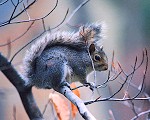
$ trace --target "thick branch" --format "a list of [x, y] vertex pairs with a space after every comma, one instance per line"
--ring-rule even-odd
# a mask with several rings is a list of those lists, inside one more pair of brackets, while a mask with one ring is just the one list
[[20, 76], [15, 69], [8, 61], [4, 56], [0, 54], [0, 69], [2, 72], [15, 87], [17, 90], [20, 96], [25, 109], [28, 115], [31, 120], [43, 120], [42, 114], [41, 113], [34, 99], [31, 89], [31, 87], [29, 87], [25, 86], [25, 82]]
[[84, 104], [84, 102], [79, 98], [66, 86], [63, 86], [59, 87], [59, 89], [57, 91], [64, 95], [64, 96], [68, 99], [76, 106], [77, 106], [78, 110], [82, 117], [86, 120], [96, 120], [94, 116], [89, 112]]

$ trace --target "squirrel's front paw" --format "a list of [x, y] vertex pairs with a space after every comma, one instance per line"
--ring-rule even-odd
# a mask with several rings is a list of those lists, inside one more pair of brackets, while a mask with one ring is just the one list
[[93, 82], [88, 82], [83, 85], [87, 87], [88, 87], [88, 85], [93, 92], [95, 87], [96, 89], [96, 84]]
[[64, 81], [58, 86], [61, 87], [66, 86], [70, 89], [71, 89], [70, 84], [68, 82]]

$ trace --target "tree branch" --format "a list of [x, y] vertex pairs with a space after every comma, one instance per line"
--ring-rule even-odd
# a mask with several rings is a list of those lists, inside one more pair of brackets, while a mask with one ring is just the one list
[[0, 5], [2, 5], [9, 1], [10, 0], [6, 0], [2, 2], [1, 1]]
[[132, 120], [136, 120], [138, 116], [139, 117], [142, 116], [142, 115], [150, 113], [150, 110], [148, 110], [140, 113], [136, 116], [131, 119]]
[[0, 47], [3, 47], [8, 45], [16, 41], [21, 38], [28, 32], [35, 22], [36, 21], [33, 21], [28, 28], [27, 28], [25, 32], [24, 32], [16, 38], [15, 39], [10, 41], [6, 43], [0, 44]]
[[[63, 22], [61, 22], [55, 27], [50, 29], [51, 31], [52, 29], [54, 33], [56, 31], [69, 22], [76, 12], [88, 2], [91, 0], [86, 0], [80, 4], [72, 13], [68, 18], [67, 20], [66, 18], [68, 14], [69, 10], [70, 9], [68, 9], [64, 18], [62, 21]], [[10, 61], [11, 62], [12, 62], [16, 55], [27, 46], [38, 38], [43, 35], [46, 31], [44, 29], [44, 32], [43, 32], [38, 36], [29, 42], [24, 46], [22, 47], [15, 53]], [[58, 2], [57, 0], [56, 4], [52, 10], [45, 16], [39, 19], [41, 20], [48, 16], [49, 14], [49, 13], [53, 12], [53, 9], [54, 11], [58, 3]], [[36, 19], [33, 20], [36, 21]], [[30, 21], [32, 21], [31, 19]], [[26, 8], [27, 10], [27, 7]]]
[[37, 106], [32, 93], [32, 89], [31, 86], [26, 86], [25, 83], [26, 81], [22, 79], [15, 69], [8, 61], [4, 56], [0, 54], [0, 66], [9, 66], [5, 69], [1, 69], [2, 72], [15, 87], [17, 90], [19, 94], [25, 109], [28, 115], [31, 120], [43, 120], [43, 117], [38, 107], [39, 106]]
[[84, 102], [79, 98], [66, 86], [62, 86], [60, 87], [59, 87], [57, 91], [62, 94], [68, 99], [76, 106], [77, 106], [78, 110], [82, 117], [86, 120], [96, 120], [94, 116], [90, 113], [84, 104]]
[[10, 19], [0, 24], [0, 27], [2, 27], [10, 24], [10, 21], [14, 20], [16, 18], [21, 15], [24, 11], [32, 6], [37, 0], [34, 0], [33, 2], [29, 4], [29, 5], [16, 15], [14, 16]]
[[[53, 9], [45, 15], [43, 17], [32, 19], [19, 21], [11, 22], [8, 24], [16, 24], [28, 22], [41, 20], [49, 16], [56, 8], [58, 4], [58, 0], [57, 0], [55, 5]], [[26, 11], [26, 7], [25, 6], [24, 11]], [[9, 19], [12, 20], [12, 19], [13, 18]]]
[[[145, 51], [144, 51], [143, 52], [143, 57], [142, 61], [138, 67], [136, 67], [137, 58], [136, 57], [135, 63], [133, 67], [134, 68], [132, 72], [128, 74], [124, 71], [119, 63], [118, 64], [122, 72], [125, 76], [124, 80], [125, 79], [121, 85], [121, 87], [114, 93], [108, 97], [104, 98], [101, 98], [93, 100], [86, 102], [85, 101], [85, 105], [91, 104], [95, 102], [106, 101], [121, 101], [136, 100], [150, 100], [150, 97], [144, 98], [138, 98], [138, 97], [142, 91], [143, 90], [146, 77], [146, 75], [148, 67], [148, 60], [149, 62], [148, 55], [146, 48]], [[142, 82], [141, 89], [132, 97], [128, 98], [124, 97], [121, 99], [114, 98], [114, 96], [120, 92], [126, 83], [129, 85], [131, 81], [129, 81], [129, 83], [128, 82], [128, 77], [129, 79], [130, 75], [132, 80], [133, 74], [135, 74], [136, 70], [138, 70], [143, 63], [144, 61], [144, 53], [145, 52], [145, 56], [146, 60], [145, 58], [146, 62], [145, 60], [146, 65], [145, 63], [145, 68], [144, 70]], [[109, 81], [110, 76], [109, 78], [108, 76], [108, 80], [107, 79], [106, 82]], [[107, 75], [109, 76], [109, 74]]]

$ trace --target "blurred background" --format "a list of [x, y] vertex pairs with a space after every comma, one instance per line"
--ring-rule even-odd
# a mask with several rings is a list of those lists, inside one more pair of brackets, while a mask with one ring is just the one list
[[[145, 47], [148, 51], [149, 59], [150, 57], [150, 1], [148, 0], [91, 0], [76, 13], [68, 23], [72, 26], [77, 26], [88, 23], [97, 22], [105, 22], [107, 26], [106, 31], [104, 42], [104, 52], [105, 50], [109, 60], [109, 65], [111, 65], [112, 53], [115, 52], [115, 59], [119, 61], [126, 72], [133, 70], [132, 69], [131, 65], [133, 65], [135, 61], [135, 57], [138, 56], [138, 62], [139, 64], [141, 59], [143, 50]], [[15, 53], [23, 46], [44, 31], [43, 26], [41, 20], [35, 22], [28, 32], [22, 37], [10, 45], [2, 46], [4, 44], [15, 39], [20, 35], [24, 33], [31, 23], [32, 22], [27, 23], [11, 24], [1, 27], [0, 28], [0, 52], [10, 60]], [[1, 72], [0, 75], [0, 120], [13, 120], [13, 106], [16, 106], [17, 120], [25, 120], [29, 119], [25, 112], [18, 94], [14, 87], [6, 78]], [[131, 109], [120, 103], [114, 102], [100, 102], [87, 106], [90, 111], [98, 119], [107, 120], [111, 119], [110, 118], [109, 110], [112, 110], [113, 113], [116, 120], [127, 120], [131, 119], [134, 115]], [[82, 0], [59, 0], [57, 8], [47, 17], [44, 20], [46, 29], [52, 28], [56, 26], [63, 20], [67, 10], [69, 7], [69, 12], [68, 17], [76, 7], [84, 1]], [[56, 0], [39, 0], [32, 6], [27, 11], [31, 19], [38, 18], [45, 16], [48, 12], [52, 10], [56, 3]], [[38, 105], [41, 111], [43, 110], [48, 99], [48, 96], [51, 90], [40, 90], [33, 87], [33, 92]], [[14, 7], [10, 0], [4, 4], [0, 6], [0, 24], [4, 22], [9, 19], [12, 14]], [[29, 45], [24, 49], [14, 58], [13, 63], [17, 70], [20, 71], [20, 66], [26, 50], [31, 46]], [[97, 94], [93, 97], [91, 91], [87, 88], [80, 88], [81, 96], [82, 100], [90, 100], [96, 98]], [[144, 66], [137, 72], [133, 81], [136, 85], [140, 85], [143, 75]], [[107, 78], [108, 71], [105, 72], [97, 73], [97, 83], [99, 84], [106, 80]], [[150, 70], [149, 68], [146, 77], [146, 84], [145, 91], [150, 94]], [[109, 96], [110, 92], [108, 87], [99, 89], [99, 94], [103, 97]], [[64, 31], [75, 31], [78, 29], [75, 27], [69, 27], [65, 25], [59, 30]], [[19, 21], [28, 19], [27, 13], [24, 13], [12, 21]], [[53, 120], [51, 112], [51, 108], [50, 107], [44, 115], [45, 119]], [[120, 85], [116, 82], [110, 83], [112, 90], [117, 88]], [[17, 9], [14, 15], [18, 13], [23, 9], [23, 5], [21, 4], [17, 8]], [[27, 5], [27, 2], [31, 3], [33, 1], [31, 0], [24, 1], [24, 5]], [[91, 74], [88, 81], [93, 81], [93, 74]], [[138, 91], [130, 89], [132, 94], [136, 93]], [[80, 120], [82, 118], [78, 114], [76, 120]], [[16, 4], [18, 0], [13, 0], [14, 4]], [[6, 0], [0, 0], [0, 4], [1, 3]], [[81, 85], [78, 82], [77, 85]], [[121, 96], [117, 96], [118, 98]], [[149, 104], [146, 105], [150, 106]]]

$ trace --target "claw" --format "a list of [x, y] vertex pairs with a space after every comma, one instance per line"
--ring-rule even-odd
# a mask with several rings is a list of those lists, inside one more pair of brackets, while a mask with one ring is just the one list
[[88, 82], [83, 85], [87, 87], [88, 87], [88, 85], [93, 92], [95, 87], [96, 89], [96, 86], [94, 82]]

